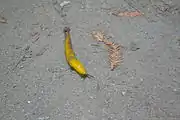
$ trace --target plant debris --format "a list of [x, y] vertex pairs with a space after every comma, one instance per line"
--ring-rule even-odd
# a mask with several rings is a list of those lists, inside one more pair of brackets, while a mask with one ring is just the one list
[[[7, 74], [9, 74], [9, 72], [14, 72], [14, 70], [20, 65], [18, 64], [22, 64], [20, 63], [26, 61], [27, 58], [31, 58], [32, 53], [31, 55], [32, 50], [31, 52], [30, 47], [30, 45], [26, 45], [26, 47], [22, 49], [21, 53], [22, 52], [23, 52], [21, 56], [19, 57], [18, 61], [13, 63], [14, 65], [11, 70], [6, 73]], [[26, 55], [29, 53], [30, 56]]]
[[136, 51], [140, 49], [137, 45], [136, 43], [132, 42], [130, 44], [130, 50], [132, 51]]
[[124, 16], [127, 17], [131, 17], [142, 16], [144, 14], [139, 11], [129, 11], [131, 12], [127, 11], [122, 12], [120, 11], [113, 11], [112, 14], [113, 15], [120, 17]]
[[108, 52], [108, 57], [109, 55], [108, 59], [109, 57], [110, 66], [111, 70], [114, 70], [115, 68], [116, 67], [120, 64], [121, 60], [120, 49], [120, 45], [119, 44], [111, 43], [113, 44], [109, 44], [110, 49], [109, 47]]
[[37, 54], [36, 52], [36, 56], [42, 56], [49, 48], [49, 44], [48, 44], [44, 46], [43, 46]]
[[33, 43], [34, 43], [39, 40], [40, 36], [40, 33], [38, 32], [33, 32], [32, 34], [31, 32], [32, 42]]
[[120, 51], [121, 45], [118, 44], [113, 42], [109, 42], [105, 36], [104, 32], [102, 31], [93, 31], [92, 34], [93, 38], [99, 42], [103, 42], [107, 47], [108, 45], [108, 56], [110, 65], [110, 69], [113, 71], [118, 65], [119, 67], [119, 63], [120, 64], [122, 59], [122, 55]]
[[7, 19], [4, 17], [0, 15], [0, 23], [3, 23], [7, 24]]

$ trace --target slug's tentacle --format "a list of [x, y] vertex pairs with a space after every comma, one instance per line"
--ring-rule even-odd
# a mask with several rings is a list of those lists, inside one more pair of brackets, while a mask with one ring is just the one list
[[80, 75], [84, 78], [88, 78], [92, 79], [95, 78], [95, 77], [87, 73], [88, 74]]
[[68, 27], [64, 27], [64, 32], [70, 32], [70, 28]]
[[95, 77], [89, 74], [87, 74], [87, 77], [90, 78], [95, 78]]

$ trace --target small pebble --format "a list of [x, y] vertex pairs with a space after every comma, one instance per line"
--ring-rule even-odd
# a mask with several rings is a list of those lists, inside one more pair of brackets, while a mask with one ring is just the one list
[[123, 97], [126, 93], [124, 90], [122, 93]]
[[60, 3], [60, 6], [63, 7], [71, 3], [69, 2], [71, 1], [62, 1], [64, 2]]
[[20, 69], [24, 68], [23, 64], [22, 66], [21, 64]]
[[174, 92], [178, 91], [176, 90], [178, 89], [173, 89]]

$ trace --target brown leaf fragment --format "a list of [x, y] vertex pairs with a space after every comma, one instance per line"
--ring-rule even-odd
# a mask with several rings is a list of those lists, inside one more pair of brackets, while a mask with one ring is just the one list
[[105, 35], [103, 31], [100, 31], [96, 32], [98, 31], [93, 31], [92, 34], [93, 38], [98, 41], [100, 42], [104, 42], [105, 40]]
[[142, 16], [144, 14], [138, 11], [130, 11], [132, 12], [126, 11], [123, 12], [119, 11], [115, 11], [111, 13], [113, 14], [111, 15], [114, 15], [120, 17], [124, 16], [125, 17], [131, 17]]

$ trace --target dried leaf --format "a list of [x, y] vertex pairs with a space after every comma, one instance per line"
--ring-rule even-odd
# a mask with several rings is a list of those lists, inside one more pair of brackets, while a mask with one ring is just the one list
[[98, 41], [100, 42], [104, 42], [105, 39], [105, 35], [103, 31], [100, 31], [96, 32], [98, 31], [93, 31], [92, 34], [93, 38]]
[[122, 59], [122, 55], [120, 53], [120, 47], [122, 47], [118, 44], [111, 42], [110, 42], [106, 39], [105, 34], [101, 31], [93, 31], [92, 34], [93, 38], [98, 41], [101, 42], [103, 42], [107, 47], [108, 45], [108, 54], [110, 66], [111, 70], [114, 70], [120, 63]]
[[110, 66], [111, 70], [114, 70], [121, 62], [120, 46], [121, 45], [115, 44], [111, 44], [113, 45], [110, 45], [108, 52]]

